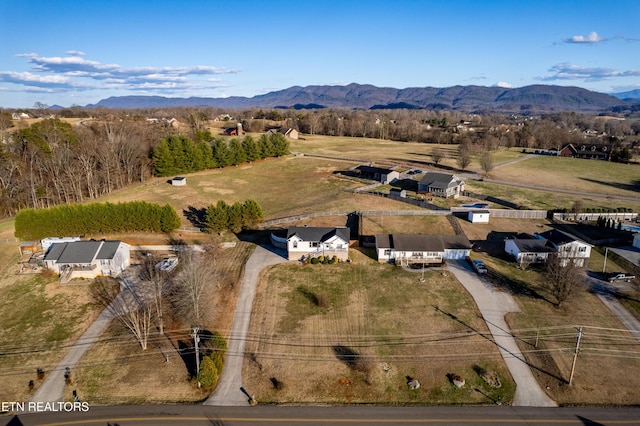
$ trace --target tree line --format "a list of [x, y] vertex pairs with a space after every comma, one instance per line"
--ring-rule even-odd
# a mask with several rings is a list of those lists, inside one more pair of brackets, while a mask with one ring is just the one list
[[140, 231], [170, 233], [180, 227], [180, 219], [174, 208], [168, 204], [163, 206], [142, 201], [122, 203], [99, 203], [60, 205], [45, 209], [23, 209], [15, 216], [15, 236], [22, 239], [37, 239], [59, 235], [84, 235], [105, 234]]
[[263, 134], [256, 140], [250, 136], [245, 136], [241, 141], [235, 137], [229, 141], [218, 139], [209, 139], [211, 133], [199, 131], [196, 135], [199, 140], [195, 141], [184, 135], [171, 135], [160, 140], [153, 150], [152, 156], [155, 176], [168, 176], [221, 167], [236, 165], [246, 162], [250, 162], [271, 157], [278, 157], [289, 154], [289, 142], [283, 134], [279, 133]]

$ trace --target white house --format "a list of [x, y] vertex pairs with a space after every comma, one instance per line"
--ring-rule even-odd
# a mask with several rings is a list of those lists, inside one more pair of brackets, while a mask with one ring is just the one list
[[434, 235], [412, 234], [378, 234], [376, 237], [376, 248], [377, 258], [379, 262], [393, 262], [397, 264], [426, 263], [441, 264], [444, 260], [463, 259], [470, 255], [471, 245], [468, 239], [463, 235]]
[[62, 243], [80, 241], [80, 237], [48, 237], [41, 240], [41, 246], [43, 251], [47, 252], [52, 245], [58, 243]]
[[418, 193], [429, 193], [435, 196], [447, 198], [458, 198], [463, 193], [465, 186], [465, 181], [453, 174], [437, 172], [427, 172], [418, 183]]
[[101, 275], [110, 276], [117, 276], [130, 265], [130, 245], [123, 242], [112, 240], [87, 240], [57, 243], [51, 246], [44, 259], [45, 267], [61, 275], [61, 280], [66, 281], [72, 278], [94, 278]]
[[287, 234], [287, 251], [289, 260], [297, 260], [303, 257], [316, 257], [322, 255], [331, 257], [336, 256], [341, 260], [347, 260], [350, 237], [350, 231], [348, 227], [338, 227], [334, 228], [324, 227], [289, 227]]
[[468, 213], [468, 218], [469, 222], [474, 223], [489, 223], [489, 219], [490, 213], [488, 210], [470, 210]]
[[547, 245], [553, 247], [556, 251], [560, 259], [562, 259], [561, 264], [564, 267], [569, 259], [573, 259], [574, 264], [579, 267], [586, 267], [590, 256], [592, 245], [581, 240], [569, 234], [559, 230], [553, 229], [542, 233], [533, 235], [538, 238], [547, 241]]
[[522, 234], [514, 238], [509, 238], [505, 240], [505, 251], [513, 256], [516, 261], [521, 265], [539, 263], [546, 263], [550, 253], [554, 253], [556, 250], [552, 247], [548, 245], [546, 240], [537, 238], [527, 234]]

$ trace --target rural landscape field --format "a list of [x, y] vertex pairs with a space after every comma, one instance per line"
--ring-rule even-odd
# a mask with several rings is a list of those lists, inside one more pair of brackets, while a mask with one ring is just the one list
[[[512, 404], [515, 384], [473, 298], [446, 268], [411, 270], [377, 262], [373, 250], [355, 245], [350, 250], [350, 262], [333, 265], [304, 265], [294, 261], [266, 268], [260, 276], [244, 355], [243, 382], [258, 402], [273, 404], [343, 404], [358, 403], [402, 405], [481, 404]], [[203, 325], [229, 339], [243, 268], [255, 243], [268, 245], [268, 233], [286, 226], [346, 226], [346, 212], [373, 212], [362, 214], [360, 234], [401, 233], [452, 235], [461, 232], [480, 246], [494, 235], [543, 232], [555, 226], [550, 220], [493, 218], [489, 224], [474, 224], [458, 218], [456, 228], [444, 215], [414, 215], [421, 207], [379, 195], [353, 191], [368, 182], [349, 175], [349, 170], [361, 163], [398, 164], [399, 169], [457, 171], [456, 152], [449, 146], [375, 139], [309, 135], [290, 142], [291, 155], [187, 174], [188, 184], [182, 188], [170, 185], [165, 177], [153, 177], [117, 190], [99, 200], [115, 203], [140, 200], [171, 205], [179, 214], [183, 228], [171, 237], [189, 244], [216, 245], [226, 241], [236, 247], [217, 250], [218, 283], [209, 300], [212, 308]], [[507, 323], [544, 391], [559, 404], [637, 405], [636, 375], [629, 375], [624, 388], [609, 380], [622, 370], [637, 371], [640, 367], [634, 337], [586, 286], [577, 289], [561, 308], [556, 307], [539, 269], [520, 270], [504, 253], [487, 247], [471, 254], [491, 268], [486, 284], [513, 295], [521, 312], [507, 314]], [[3, 223], [3, 258], [2, 345], [12, 349], [4, 355], [3, 374], [12, 384], [1, 389], [3, 399], [28, 399], [35, 368], [50, 370], [59, 362], [65, 351], [98, 314], [100, 307], [91, 301], [86, 281], [60, 285], [55, 275], [17, 275], [19, 257], [11, 219]], [[534, 155], [517, 148], [494, 150], [496, 165], [488, 174], [481, 169], [479, 150], [465, 171], [468, 192], [491, 198], [490, 208], [503, 208], [500, 199], [527, 209], [570, 209], [579, 202], [582, 208], [640, 208], [636, 187], [636, 165]], [[150, 348], [143, 352], [122, 327], [114, 322], [76, 365], [73, 389], [95, 404], [203, 401], [213, 389], [197, 387], [183, 355], [165, 353], [167, 343], [190, 345], [190, 328], [180, 321], [168, 324], [164, 336], [153, 332]], [[190, 212], [202, 211], [221, 200], [230, 204], [253, 198], [263, 207], [265, 222], [291, 217], [290, 221], [258, 231], [201, 233]], [[87, 235], [96, 238], [120, 238], [132, 244], [166, 244], [170, 236], [127, 232], [119, 235]], [[587, 329], [572, 385], [568, 384], [577, 327]], [[440, 209], [479, 202], [471, 194], [455, 199], [430, 200]], [[626, 305], [637, 316], [636, 289], [624, 295]], [[594, 251], [588, 270], [603, 269], [602, 255]], [[431, 158], [438, 149], [451, 153], [436, 166]], [[466, 387], [452, 386], [451, 377], [460, 375], [466, 379]], [[624, 268], [610, 258], [605, 270], [614, 271]], [[379, 186], [376, 190], [387, 195], [393, 184]], [[421, 386], [413, 391], [406, 384], [417, 379]], [[325, 217], [302, 219], [294, 217], [320, 213]], [[596, 166], [598, 179], [587, 178]], [[535, 188], [526, 187], [535, 174]], [[65, 396], [71, 398], [71, 387], [65, 387]]]

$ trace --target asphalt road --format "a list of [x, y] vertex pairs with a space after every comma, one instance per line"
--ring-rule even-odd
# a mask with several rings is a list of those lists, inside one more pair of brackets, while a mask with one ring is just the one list
[[0, 424], [14, 425], [117, 425], [121, 426], [144, 425], [215, 425], [219, 426], [274, 425], [351, 425], [355, 424], [376, 425], [524, 425], [640, 425], [640, 408], [611, 408], [573, 407], [551, 408], [510, 407], [394, 407], [348, 406], [320, 407], [297, 406], [215, 407], [199, 405], [181, 406], [160, 405], [156, 406], [135, 406], [89, 407], [88, 412], [72, 412], [21, 414], [0, 418]]

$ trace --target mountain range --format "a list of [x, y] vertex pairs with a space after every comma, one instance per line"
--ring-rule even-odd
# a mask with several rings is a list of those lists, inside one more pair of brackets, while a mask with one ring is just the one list
[[570, 111], [590, 113], [600, 113], [615, 110], [619, 112], [629, 109], [637, 109], [640, 102], [640, 91], [625, 92], [613, 95], [596, 92], [577, 87], [546, 85], [533, 85], [517, 88], [488, 87], [471, 85], [442, 88], [429, 87], [400, 89], [352, 83], [344, 86], [297, 86], [252, 97], [241, 97], [211, 98], [203, 97], [173, 98], [157, 96], [124, 96], [107, 98], [85, 107], [92, 108], [100, 107], [117, 109], [138, 108], [200, 107], [217, 107], [234, 109], [251, 108], [288, 108], [305, 109], [328, 108], [373, 109], [428, 109], [483, 113], [492, 112], [515, 113], [528, 113]]

